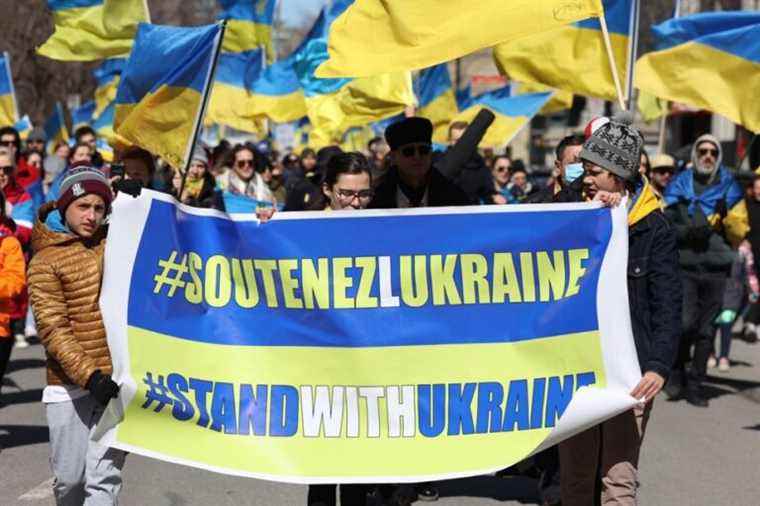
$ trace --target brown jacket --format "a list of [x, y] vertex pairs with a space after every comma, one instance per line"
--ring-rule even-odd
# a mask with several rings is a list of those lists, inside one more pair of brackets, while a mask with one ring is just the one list
[[105, 374], [111, 374], [112, 366], [99, 304], [105, 242], [103, 227], [93, 238], [85, 240], [70, 233], [54, 232], [43, 223], [48, 214], [55, 211], [54, 203], [48, 203], [41, 208], [32, 232], [32, 247], [35, 254], [30, 264], [28, 274], [30, 298], [40, 338], [46, 350], [47, 360], [47, 381], [49, 385], [74, 384], [84, 388], [92, 373], [99, 369]]

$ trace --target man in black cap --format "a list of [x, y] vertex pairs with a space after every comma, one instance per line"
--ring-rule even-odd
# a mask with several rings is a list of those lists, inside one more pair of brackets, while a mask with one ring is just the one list
[[401, 208], [467, 205], [471, 203], [466, 194], [458, 187], [447, 179], [432, 166], [432, 124], [428, 119], [417, 117], [409, 117], [392, 124], [385, 130], [385, 138], [390, 148], [391, 168], [381, 184], [376, 189], [374, 197], [369, 206], [371, 208]]

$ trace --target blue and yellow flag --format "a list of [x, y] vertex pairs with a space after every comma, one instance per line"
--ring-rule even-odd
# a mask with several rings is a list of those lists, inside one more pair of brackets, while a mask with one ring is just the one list
[[683, 103], [720, 114], [756, 133], [760, 132], [760, 102], [757, 97], [760, 86], [760, 13], [747, 11], [727, 11], [703, 13], [672, 19], [652, 28], [656, 37], [656, 51], [644, 55], [636, 64], [635, 84], [638, 88], [657, 97]]
[[12, 75], [10, 65], [10, 58], [9, 53], [5, 52], [0, 55], [0, 126], [6, 126], [13, 125], [19, 118]]
[[38, 49], [38, 53], [51, 59], [71, 61], [87, 61], [128, 55], [131, 49], [138, 23], [149, 21], [149, 14], [146, 0], [48, 0], [48, 7], [52, 10], [55, 27], [55, 31], [47, 41]]
[[467, 84], [464, 88], [456, 90], [455, 95], [458, 109], [463, 110], [471, 105], [472, 98], [472, 94], [471, 85]]
[[480, 110], [485, 108], [491, 111], [496, 117], [483, 138], [480, 145], [485, 146], [502, 147], [509, 143], [514, 136], [545, 106], [552, 96], [551, 92], [512, 96], [510, 86], [506, 86], [494, 91], [485, 93], [472, 98], [472, 102], [470, 106], [455, 117], [452, 121], [462, 121], [471, 122]]
[[572, 108], [574, 93], [562, 90], [556, 90], [546, 86], [536, 83], [512, 83], [512, 91], [513, 95], [521, 95], [534, 93], [553, 92], [553, 96], [538, 113], [547, 115], [566, 110]]
[[93, 114], [97, 118], [115, 99], [121, 74], [127, 62], [127, 58], [112, 58], [106, 60], [92, 72], [96, 82], [96, 89], [94, 95], [96, 104], [96, 108]]
[[25, 141], [33, 128], [33, 125], [28, 115], [25, 115], [17, 121], [13, 126], [18, 132], [21, 139]]
[[99, 136], [110, 141], [114, 139], [114, 121], [115, 117], [116, 103], [113, 102], [93, 120], [92, 125], [93, 128]]
[[47, 120], [44, 125], [44, 130], [48, 140], [48, 145], [52, 147], [59, 142], [67, 142], [69, 139], [69, 134], [66, 126], [63, 108], [60, 102], [56, 102], [54, 110], [51, 116]]
[[358, 0], [337, 19], [329, 33], [329, 59], [319, 68], [318, 77], [360, 77], [390, 72], [426, 68], [497, 44], [551, 30], [573, 22], [602, 14], [601, 0], [486, 0], [465, 4], [460, 0], [388, 0], [381, 2], [374, 0]]
[[357, 79], [323, 79], [315, 76], [316, 68], [328, 58], [327, 49], [327, 37], [331, 23], [350, 6], [352, 0], [335, 0], [329, 7], [323, 9], [307, 37], [294, 54], [296, 71], [304, 91], [308, 116], [313, 128], [310, 137], [310, 144], [317, 147], [339, 142], [343, 133], [352, 127], [365, 125], [397, 114], [416, 102], [413, 90], [411, 73], [407, 71], [380, 74], [375, 76]]
[[75, 130], [79, 127], [92, 124], [96, 107], [95, 101], [91, 100], [82, 105], [71, 112], [72, 126], [73, 130]]
[[[612, 100], [616, 99], [617, 95], [598, 16], [550, 31], [498, 45], [494, 50], [494, 60], [501, 73], [518, 82], [538, 83], [576, 94]], [[603, 0], [604, 14], [610, 34], [611, 44], [621, 82], [626, 82], [632, 0]]]
[[208, 122], [228, 125], [243, 131], [259, 133], [265, 117], [279, 123], [285, 123], [297, 120], [306, 115], [306, 107], [302, 89], [290, 58], [276, 62], [265, 67], [261, 49], [238, 53], [221, 53], [217, 67], [214, 85], [209, 104], [206, 118]]
[[717, 207], [719, 201], [725, 201], [729, 210], [742, 200], [743, 194], [742, 189], [731, 174], [725, 167], [721, 165], [718, 169], [716, 183], [710, 185], [701, 193], [697, 195], [694, 189], [694, 169], [683, 170], [666, 188], [663, 196], [666, 207], [679, 202], [687, 202], [689, 215], [693, 216], [698, 207], [713, 225], [720, 220]]
[[203, 106], [213, 78], [213, 73], [220, 46], [223, 29], [221, 24], [196, 27], [179, 27], [142, 24], [138, 28], [134, 49], [121, 76], [115, 104], [114, 130], [118, 136], [163, 158], [175, 168], [183, 168], [190, 157], [196, 132], [201, 123]]
[[272, 43], [272, 30], [276, 0], [217, 0], [223, 10], [216, 19], [226, 19], [227, 23], [223, 44], [223, 50], [227, 52], [238, 52], [249, 51], [264, 47], [270, 61], [273, 59], [274, 53]]
[[452, 119], [459, 112], [456, 97], [449, 74], [447, 64], [443, 63], [422, 71], [414, 83], [419, 103], [416, 115], [429, 119], [433, 124], [433, 142], [443, 144], [448, 143], [448, 128]]

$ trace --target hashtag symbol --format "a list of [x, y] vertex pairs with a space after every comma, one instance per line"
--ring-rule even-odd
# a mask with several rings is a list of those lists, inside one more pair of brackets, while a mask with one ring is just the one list
[[142, 407], [144, 409], [148, 409], [155, 401], [156, 405], [153, 410], [156, 412], [160, 412], [167, 404], [171, 405], [173, 403], [172, 399], [168, 394], [168, 389], [163, 375], [158, 375], [158, 380], [154, 382], [152, 373], [147, 372], [143, 382], [149, 387], [145, 394], [146, 399]]
[[173, 251], [168, 260], [159, 260], [158, 265], [162, 269], [161, 273], [154, 276], [155, 285], [154, 290], [154, 294], [160, 293], [164, 285], [168, 285], [167, 297], [173, 297], [177, 288], [184, 288], [187, 282], [183, 280], [184, 275], [188, 272], [187, 261], [187, 255], [183, 255], [182, 259], [178, 264], [176, 261], [178, 255], [177, 251]]

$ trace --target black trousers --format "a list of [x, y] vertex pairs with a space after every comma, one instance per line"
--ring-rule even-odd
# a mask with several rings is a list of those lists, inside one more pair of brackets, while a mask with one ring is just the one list
[[706, 376], [706, 364], [712, 349], [716, 328], [715, 321], [722, 307], [723, 298], [727, 279], [727, 273], [702, 272], [682, 271], [683, 293], [682, 333], [675, 370], [685, 371], [685, 365], [691, 361], [691, 365], [686, 375], [688, 385], [700, 385]]
[[[337, 502], [336, 494], [338, 485], [330, 484], [320, 484], [318, 485], [309, 485], [307, 503], [308, 506], [336, 506]], [[367, 494], [370, 488], [368, 485], [360, 484], [347, 485], [340, 485], [340, 502], [341, 506], [365, 506], [366, 502]]]
[[0, 387], [1, 389], [3, 379], [10, 357], [14, 341], [12, 337], [4, 339], [0, 339]]

